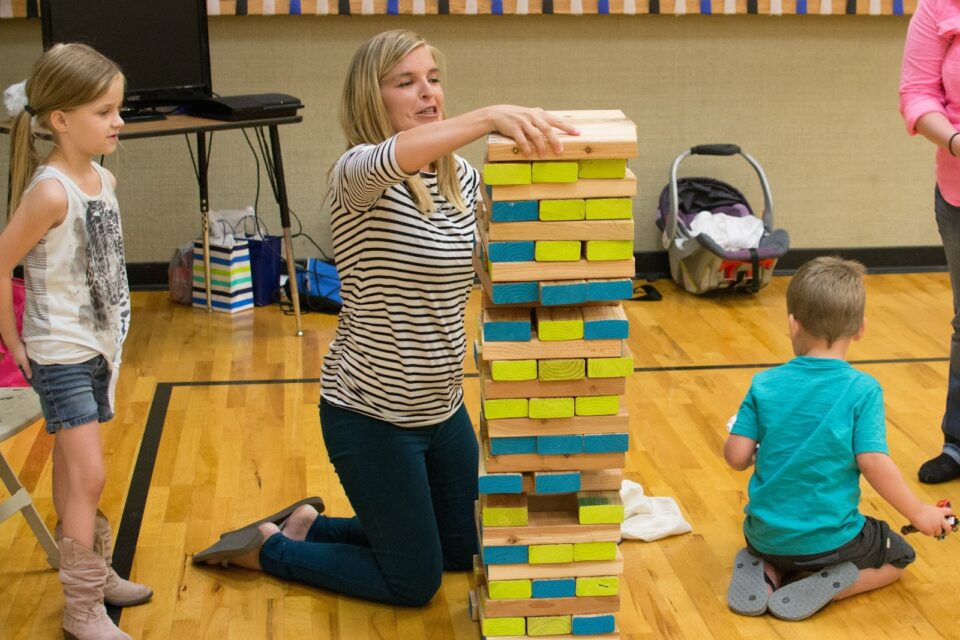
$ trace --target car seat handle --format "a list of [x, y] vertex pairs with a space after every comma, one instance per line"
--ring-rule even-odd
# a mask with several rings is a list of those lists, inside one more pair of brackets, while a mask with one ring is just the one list
[[703, 145], [697, 145], [690, 148], [691, 155], [733, 156], [741, 153], [740, 146], [733, 144], [705, 144]]

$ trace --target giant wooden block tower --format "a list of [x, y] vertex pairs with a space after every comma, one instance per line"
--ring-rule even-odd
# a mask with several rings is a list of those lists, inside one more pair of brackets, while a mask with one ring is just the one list
[[636, 193], [636, 178], [626, 167], [627, 159], [636, 156], [636, 127], [619, 111], [554, 111], [580, 128], [581, 136], [563, 136], [564, 152], [548, 159], [524, 158], [512, 140], [494, 135], [488, 139], [484, 179], [487, 186], [486, 211], [478, 220], [480, 235], [474, 264], [483, 289], [481, 325], [475, 352], [481, 383], [481, 451], [477, 521], [482, 553], [475, 560], [475, 587], [469, 597], [484, 638], [530, 637], [619, 639], [615, 616], [620, 607], [619, 584], [624, 561], [618, 547], [623, 511], [619, 491], [628, 443], [628, 415], [623, 398], [626, 377], [633, 373], [632, 357], [627, 346], [628, 322], [620, 300], [631, 298], [634, 272], [632, 198]]

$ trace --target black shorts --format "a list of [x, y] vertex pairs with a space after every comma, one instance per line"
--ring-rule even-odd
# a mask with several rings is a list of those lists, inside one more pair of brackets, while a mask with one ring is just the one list
[[903, 569], [916, 559], [915, 549], [898, 534], [890, 530], [886, 522], [865, 516], [866, 520], [861, 532], [849, 542], [834, 550], [818, 554], [804, 555], [777, 555], [762, 553], [752, 547], [747, 539], [747, 545], [750, 551], [783, 572], [804, 571], [811, 572], [847, 561], [852, 562], [860, 569], [879, 568], [887, 564]]

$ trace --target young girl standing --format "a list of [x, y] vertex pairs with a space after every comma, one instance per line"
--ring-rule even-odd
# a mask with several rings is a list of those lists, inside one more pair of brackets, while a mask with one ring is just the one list
[[[96, 508], [106, 479], [98, 423], [112, 419], [121, 348], [130, 323], [130, 302], [114, 176], [91, 159], [115, 151], [123, 121], [118, 114], [124, 95], [124, 78], [116, 64], [86, 45], [54, 45], [38, 60], [25, 87], [27, 102], [12, 126], [10, 218], [0, 237], [0, 336], [39, 397], [48, 432], [54, 434], [53, 463], [53, 500], [61, 523], [60, 573], [65, 599], [63, 626], [67, 639], [129, 639], [107, 616], [103, 602], [125, 605], [148, 601], [152, 590], [119, 578], [109, 564], [110, 543], [109, 526]], [[23, 258], [27, 297], [22, 337], [17, 333], [12, 304], [11, 271]], [[33, 145], [37, 125], [52, 135], [54, 146], [42, 163]]]

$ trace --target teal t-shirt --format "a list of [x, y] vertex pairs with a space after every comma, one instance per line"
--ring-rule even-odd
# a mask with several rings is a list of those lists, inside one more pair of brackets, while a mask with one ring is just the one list
[[745, 508], [744, 534], [757, 551], [777, 555], [807, 555], [831, 551], [851, 541], [863, 528], [864, 518], [858, 508], [860, 497], [860, 472], [855, 459], [856, 454], [871, 452], [887, 453], [882, 387], [873, 377], [855, 369], [843, 360], [800, 356], [782, 365], [757, 374], [739, 410], [731, 433], [754, 439], [759, 443], [753, 475], [749, 482], [749, 501]]

